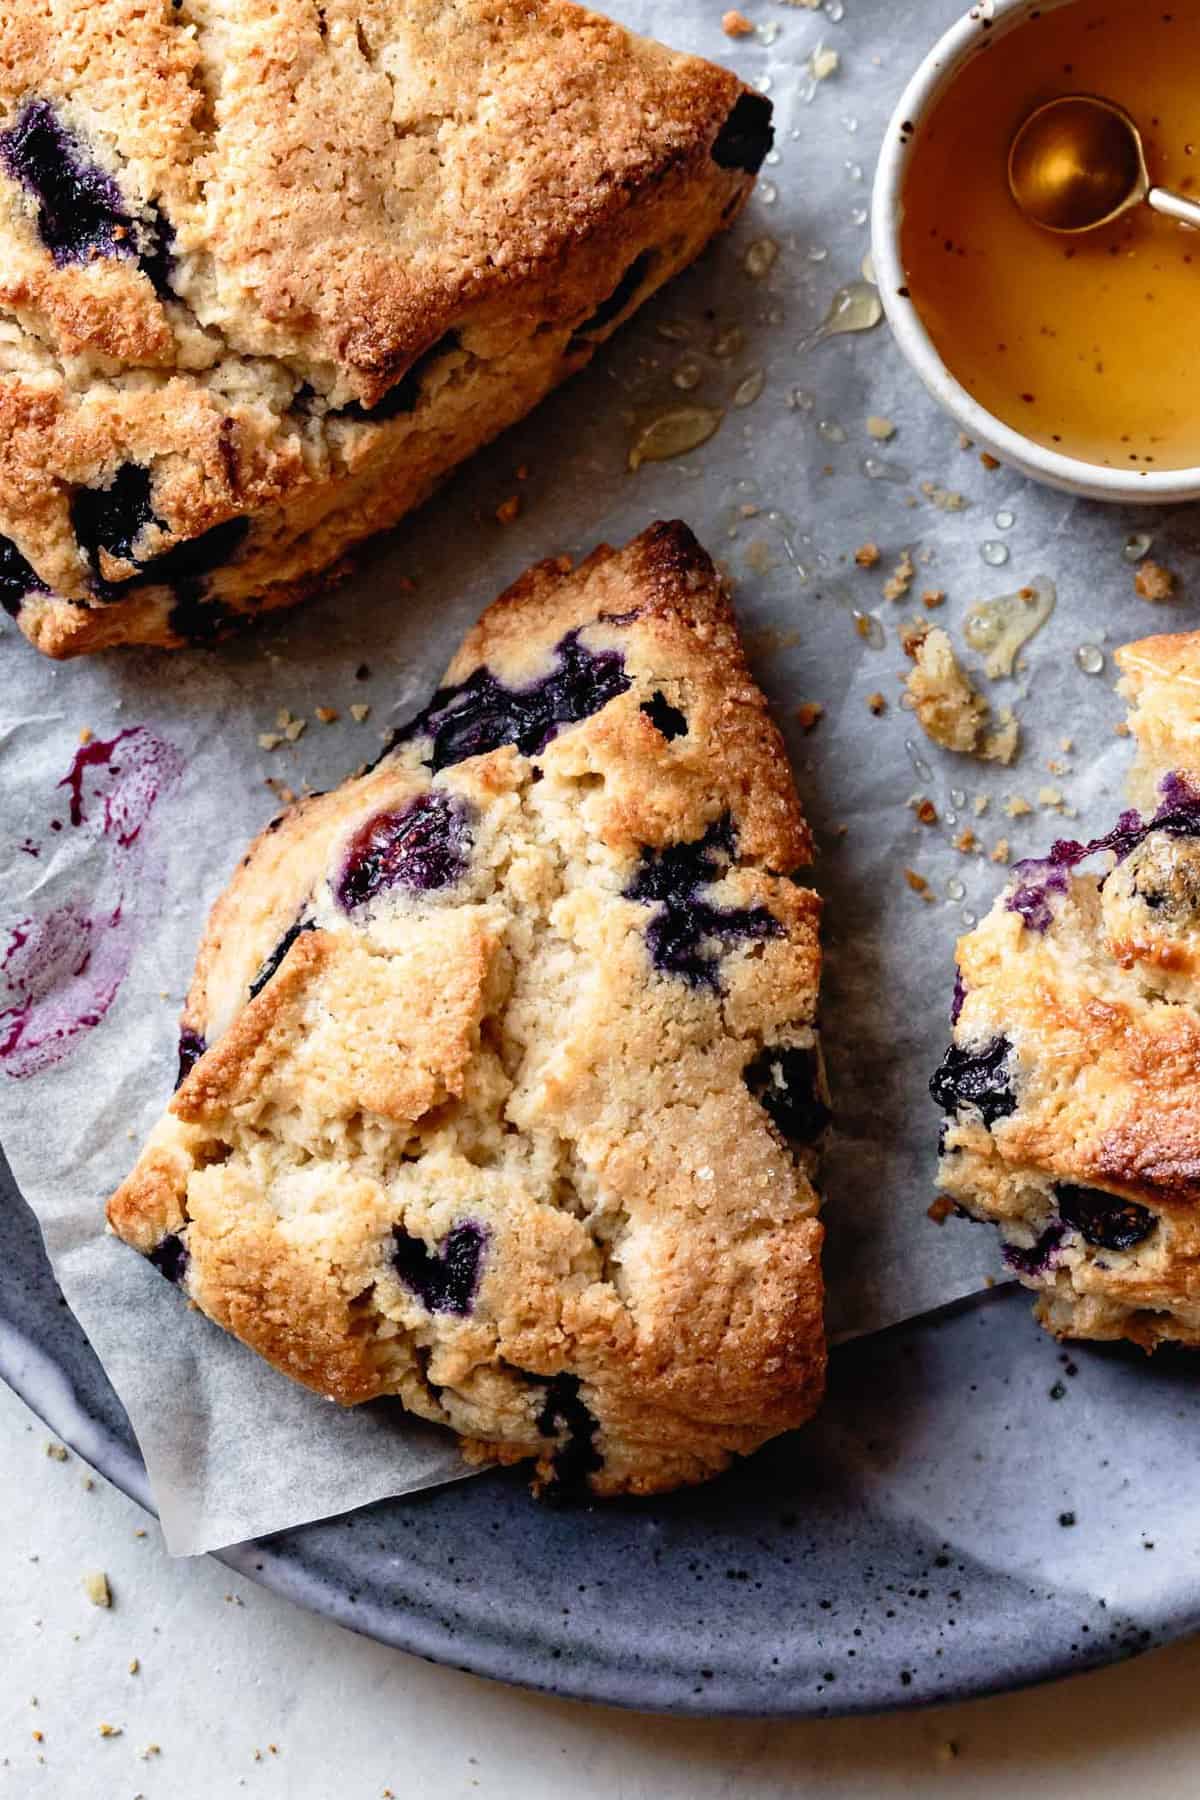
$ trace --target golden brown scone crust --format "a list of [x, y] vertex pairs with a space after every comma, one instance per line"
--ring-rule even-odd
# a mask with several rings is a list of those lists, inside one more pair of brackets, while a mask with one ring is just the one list
[[485, 613], [451, 664], [443, 691], [373, 770], [293, 808], [258, 838], [212, 912], [183, 1027], [199, 1056], [108, 1212], [118, 1234], [178, 1277], [197, 1306], [295, 1378], [348, 1405], [386, 1393], [457, 1431], [476, 1457], [537, 1460], [541, 1480], [586, 1482], [595, 1493], [646, 1493], [705, 1478], [813, 1413], [825, 1378], [818, 1201], [810, 1180], [826, 1112], [816, 1032], [819, 900], [790, 877], [811, 851], [781, 739], [747, 670], [726, 596], [707, 557], [683, 525], [655, 525], [620, 552], [600, 549], [573, 573], [562, 561], [535, 567]]
[[[13, 0], [0, 18], [0, 597], [38, 648], [59, 658], [124, 643], [208, 642], [236, 615], [294, 603], [355, 544], [422, 501], [449, 469], [528, 410], [739, 212], [769, 141], [769, 104], [719, 67], [665, 49], [564, 0], [321, 0]], [[91, 243], [62, 254], [23, 148], [33, 125], [108, 198]], [[122, 497], [115, 523], [100, 494]]]
[[1038, 1296], [1038, 1317], [1061, 1337], [1128, 1338], [1150, 1349], [1163, 1340], [1200, 1345], [1200, 1023], [1196, 1005], [1200, 972], [1200, 633], [1144, 640], [1117, 652], [1140, 758], [1131, 784], [1140, 810], [1124, 814], [1112, 833], [1090, 846], [1058, 844], [1045, 861], [1021, 864], [988, 918], [957, 945], [962, 994], [952, 1050], [939, 1075], [950, 1117], [944, 1139], [938, 1186], [972, 1216], [1000, 1223], [1008, 1262]]

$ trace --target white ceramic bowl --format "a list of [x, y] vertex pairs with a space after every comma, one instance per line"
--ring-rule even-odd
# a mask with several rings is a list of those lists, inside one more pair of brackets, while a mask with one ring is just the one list
[[996, 34], [1019, 28], [1028, 14], [1072, 0], [979, 0], [933, 47], [910, 81], [887, 128], [875, 178], [872, 212], [872, 253], [881, 297], [897, 343], [933, 396], [971, 438], [1018, 472], [1058, 489], [1094, 499], [1126, 503], [1171, 503], [1200, 498], [1200, 468], [1128, 472], [1070, 457], [1047, 448], [1004, 423], [975, 400], [947, 368], [906, 291], [900, 248], [903, 187], [918, 128], [934, 103], [979, 46], [981, 33]]

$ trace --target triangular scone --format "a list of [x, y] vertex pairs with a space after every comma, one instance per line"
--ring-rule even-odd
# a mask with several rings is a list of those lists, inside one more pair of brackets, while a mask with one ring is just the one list
[[1117, 652], [1140, 755], [1132, 794], [1139, 809], [1123, 813], [1111, 832], [1088, 843], [1060, 840], [1045, 858], [1019, 863], [987, 920], [959, 942], [953, 1044], [932, 1082], [934, 1096], [950, 1116], [943, 1133], [939, 1186], [968, 1215], [1000, 1225], [1007, 1264], [1038, 1296], [1038, 1317], [1059, 1336], [1200, 1345], [1200, 739], [1200, 634], [1148, 639]]
[[0, 16], [0, 600], [39, 649], [60, 658], [123, 643], [208, 643], [237, 615], [296, 602], [351, 547], [420, 503], [450, 468], [529, 410], [740, 211], [771, 142], [770, 103], [727, 71], [644, 39], [561, 0], [89, 0], [78, 5], [8, 0]]
[[656, 525], [621, 551], [537, 567], [485, 613], [448, 669], [447, 684], [375, 767], [333, 792], [301, 802], [261, 834], [213, 912], [185, 1013], [182, 1086], [108, 1214], [116, 1230], [173, 1277], [203, 1310], [296, 1379], [347, 1404], [390, 1393], [497, 1461], [538, 1458], [541, 1478], [587, 1483], [595, 1493], [650, 1492], [701, 1479], [813, 1413], [825, 1373], [818, 1199], [809, 1180], [827, 1115], [816, 1035], [819, 900], [789, 877], [811, 850], [780, 737], [749, 674], [714, 566], [682, 524]]

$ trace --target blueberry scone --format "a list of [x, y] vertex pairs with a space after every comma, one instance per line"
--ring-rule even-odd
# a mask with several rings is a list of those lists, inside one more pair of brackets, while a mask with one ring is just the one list
[[953, 1044], [933, 1080], [932, 1092], [946, 1112], [938, 1185], [969, 1216], [999, 1224], [1009, 1267], [1038, 1294], [1039, 1319], [1059, 1336], [1200, 1344], [1200, 709], [1200, 634], [1146, 639], [1117, 653], [1139, 753], [1131, 810], [1104, 836], [1087, 843], [1059, 841], [1046, 858], [1020, 863], [988, 918], [958, 944]]
[[299, 802], [257, 839], [212, 914], [184, 1015], [180, 1088], [108, 1212], [112, 1225], [211, 1317], [299, 1381], [345, 1404], [396, 1394], [414, 1412], [454, 1428], [478, 1459], [537, 1459], [539, 1479], [608, 1494], [653, 1492], [702, 1479], [813, 1413], [824, 1379], [819, 1206], [810, 1178], [828, 1115], [815, 1024], [819, 971], [818, 898], [790, 877], [811, 852], [780, 738], [749, 675], [714, 567], [683, 525], [655, 525], [623, 550], [535, 568], [482, 616], [428, 707], [397, 734], [380, 762], [336, 791]]
[[590, 360], [598, 344], [740, 211], [771, 141], [770, 104], [725, 70], [642, 39], [564, 0], [86, 0], [12, 0], [0, 10], [0, 600], [39, 649], [59, 658], [118, 644], [205, 643], [237, 615], [296, 602], [356, 543], [417, 505], [449, 470]]

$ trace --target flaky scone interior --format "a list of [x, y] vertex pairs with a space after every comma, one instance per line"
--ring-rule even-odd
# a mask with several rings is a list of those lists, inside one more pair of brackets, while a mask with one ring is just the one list
[[1200, 1345], [1200, 633], [1147, 639], [1117, 652], [1139, 756], [1132, 782], [1137, 807], [1122, 814], [1111, 832], [1089, 842], [1059, 841], [1044, 859], [1022, 862], [986, 920], [958, 943], [953, 1044], [933, 1080], [932, 1093], [945, 1110], [939, 1188], [969, 1216], [999, 1224], [1009, 1267], [1038, 1294], [1037, 1314], [1049, 1330], [1066, 1337]]
[[608, 1494], [652, 1492], [703, 1479], [813, 1413], [822, 1392], [825, 1357], [814, 1151], [828, 1118], [816, 1032], [819, 900], [790, 877], [811, 852], [780, 736], [745, 665], [728, 602], [709, 559], [683, 525], [655, 525], [623, 550], [535, 568], [485, 613], [451, 664], [443, 687], [371, 770], [277, 818], [253, 845], [212, 914], [184, 1015], [182, 1085], [108, 1213], [114, 1228], [182, 1287], [199, 1308], [297, 1380], [347, 1405], [388, 1394], [459, 1433], [473, 1455], [505, 1462], [536, 1458], [540, 1481]]

